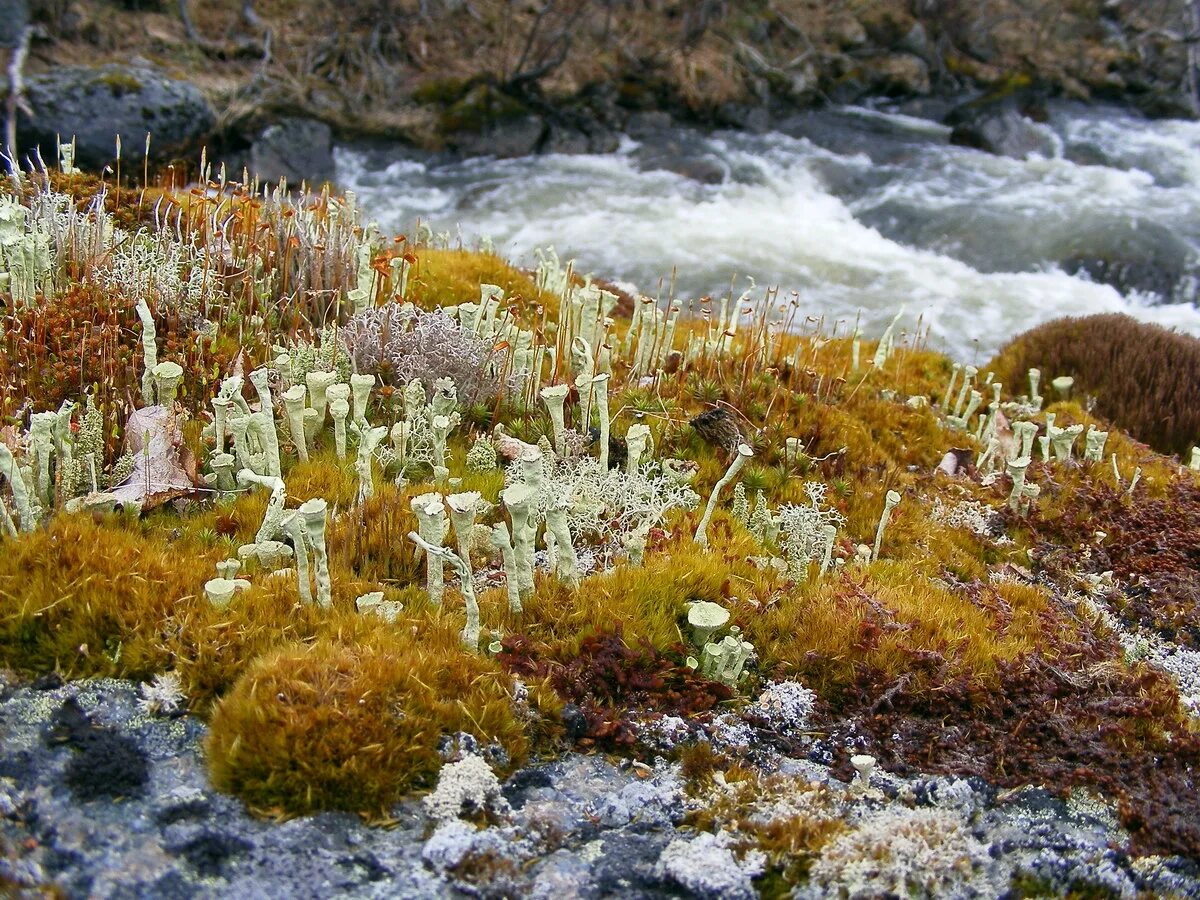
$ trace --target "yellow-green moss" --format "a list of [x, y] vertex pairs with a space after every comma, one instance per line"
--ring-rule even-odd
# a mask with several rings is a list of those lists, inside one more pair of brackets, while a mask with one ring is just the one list
[[252, 664], [214, 711], [207, 747], [214, 786], [241, 797], [253, 810], [276, 815], [291, 815], [332, 808], [360, 811], [382, 818], [407, 791], [429, 785], [442, 764], [437, 747], [443, 734], [470, 733], [484, 745], [499, 744], [515, 766], [523, 759], [527, 744], [523, 729], [514, 712], [508, 678], [483, 657], [441, 645], [432, 645], [383, 625], [374, 634], [358, 636], [354, 642], [324, 639], [311, 644], [291, 644], [270, 653]]

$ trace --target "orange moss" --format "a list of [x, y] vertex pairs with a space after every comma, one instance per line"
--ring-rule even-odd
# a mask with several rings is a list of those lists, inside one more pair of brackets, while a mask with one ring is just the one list
[[310, 645], [290, 644], [256, 661], [215, 709], [207, 745], [213, 782], [218, 788], [236, 794], [257, 811], [277, 815], [301, 814], [321, 809], [336, 808], [368, 812], [381, 819], [408, 790], [429, 785], [442, 764], [437, 749], [442, 734], [471, 733], [485, 746], [498, 742], [514, 765], [522, 760], [528, 743], [514, 711], [508, 681], [493, 663], [471, 653], [421, 641], [389, 627], [379, 627], [374, 634], [359, 634], [354, 641], [320, 640]]

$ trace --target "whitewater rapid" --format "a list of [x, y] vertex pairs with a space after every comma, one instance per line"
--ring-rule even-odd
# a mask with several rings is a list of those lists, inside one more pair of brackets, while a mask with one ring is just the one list
[[[418, 220], [471, 246], [488, 237], [501, 255], [532, 268], [534, 249], [552, 246], [580, 270], [622, 282], [654, 296], [675, 275], [676, 298], [740, 294], [754, 278], [759, 288], [777, 287], [780, 300], [798, 298], [801, 311], [845, 332], [860, 315], [865, 335], [878, 335], [903, 302], [902, 329], [929, 328], [930, 344], [969, 362], [983, 362], [1012, 335], [1056, 316], [1120, 311], [1200, 336], [1194, 272], [1200, 273], [1200, 123], [1142, 121], [1120, 111], [1064, 108], [1045, 126], [1059, 149], [1053, 158], [1009, 159], [949, 145], [947, 129], [923, 120], [853, 108], [785, 122], [791, 133], [672, 133], [671, 150], [688, 165], [664, 163], [672, 168], [706, 173], [703, 181], [664, 168], [662, 146], [626, 139], [616, 154], [449, 161], [389, 157], [387, 150], [340, 147], [336, 154], [339, 184], [355, 192], [371, 217], [387, 231], [409, 232]], [[1149, 260], [1152, 270], [1161, 255], [1178, 275], [1170, 291], [1120, 290], [1064, 270], [1062, 261], [1108, 253]]]

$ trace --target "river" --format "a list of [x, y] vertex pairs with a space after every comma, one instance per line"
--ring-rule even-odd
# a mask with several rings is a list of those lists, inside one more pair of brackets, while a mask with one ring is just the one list
[[486, 236], [502, 255], [532, 268], [534, 248], [552, 246], [581, 272], [592, 272], [654, 295], [676, 270], [675, 295], [682, 299], [740, 293], [756, 280], [755, 297], [776, 286], [780, 300], [796, 297], [803, 312], [845, 332], [860, 315], [867, 336], [877, 336], [903, 303], [902, 329], [928, 328], [929, 344], [966, 361], [983, 362], [1012, 335], [1057, 316], [1117, 311], [1200, 335], [1200, 122], [1145, 121], [1121, 110], [1057, 105], [1045, 127], [1056, 149], [1051, 156], [1017, 160], [950, 145], [948, 129], [930, 121], [864, 108], [846, 108], [798, 115], [765, 134], [676, 130], [623, 141], [619, 152], [603, 155], [549, 155], [506, 160], [414, 158], [382, 148], [340, 147], [336, 153], [339, 183], [357, 194], [370, 216], [391, 232], [410, 231], [418, 219], [472, 247]]

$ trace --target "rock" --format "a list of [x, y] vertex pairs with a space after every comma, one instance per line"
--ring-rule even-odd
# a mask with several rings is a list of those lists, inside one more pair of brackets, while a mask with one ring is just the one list
[[[137, 683], [97, 679], [68, 685], [17, 686], [0, 697], [0, 875], [0, 883], [73, 897], [425, 897], [644, 898], [674, 896], [751, 899], [766, 861], [757, 848], [739, 846], [737, 833], [697, 831], [685, 822], [690, 803], [677, 765], [657, 762], [653, 770], [615, 765], [604, 756], [569, 753], [515, 772], [504, 789], [514, 797], [511, 822], [487, 825], [454, 818], [434, 827], [415, 797], [390, 810], [394, 828], [373, 828], [351, 813], [325, 812], [276, 823], [251, 816], [240, 801], [209, 789], [203, 747], [207, 728], [200, 719], [147, 717], [140, 710]], [[992, 846], [989, 864], [1006, 885], [1017, 872], [1043, 874], [1056, 895], [1093, 886], [1104, 896], [1200, 896], [1196, 865], [1186, 858], [1157, 857], [1148, 867], [1129, 862], [1129, 835], [1118, 824], [1115, 804], [1077, 789], [1066, 800], [1036, 786], [999, 792], [980, 779], [917, 775], [910, 781], [887, 775], [909, 799], [887, 806], [901, 818], [929, 820], [933, 812], [970, 821], [972, 839]], [[71, 761], [114, 739], [137, 751], [136, 789], [102, 790], [86, 800], [64, 787]], [[740, 760], [760, 771], [819, 785], [839, 795], [844, 788], [825, 765], [774, 757], [773, 752]], [[862, 818], [847, 808], [847, 826], [862, 828]], [[795, 896], [821, 896], [816, 886]], [[472, 746], [454, 741], [464, 753]]]
[[739, 62], [749, 76], [753, 76], [759, 83], [759, 93], [762, 99], [772, 96], [797, 105], [806, 105], [817, 95], [818, 77], [815, 68], [810, 64], [795, 68], [780, 68], [774, 65], [755, 47], [743, 41], [737, 41], [734, 50], [735, 59]]
[[539, 149], [543, 153], [580, 154], [607, 153], [613, 152], [618, 148], [620, 139], [617, 133], [594, 122], [590, 127], [575, 127], [555, 124], [550, 127]]
[[634, 781], [596, 801], [589, 811], [602, 826], [611, 828], [631, 826], [635, 829], [659, 829], [668, 828], [684, 817], [683, 786], [675, 771], [668, 771], [645, 781]]
[[1112, 286], [1125, 295], [1135, 292], [1152, 295], [1167, 303], [1190, 303], [1196, 300], [1197, 261], [1187, 241], [1167, 226], [1143, 220], [1133, 224], [1123, 219], [1096, 219], [1071, 235], [1064, 245], [1053, 249], [1057, 261], [1068, 274], [1085, 273], [1090, 280]]
[[658, 170], [671, 172], [704, 184], [721, 184], [729, 173], [726, 166], [720, 159], [704, 154], [695, 142], [688, 142], [688, 134], [677, 132], [643, 134], [642, 143], [635, 157], [640, 168], [646, 171]]
[[314, 186], [330, 180], [334, 177], [334, 162], [332, 152], [332, 131], [326, 123], [304, 118], [285, 118], [267, 127], [251, 145], [249, 157], [249, 168], [252, 175], [257, 175], [263, 183], [275, 183], [285, 178], [289, 184], [299, 185], [302, 180]]
[[882, 49], [905, 49], [899, 46], [914, 28], [920, 28], [920, 23], [910, 14], [897, 7], [900, 5], [875, 4], [873, 8], [862, 12], [861, 22], [872, 46]]
[[1038, 123], [1032, 116], [1043, 118], [1043, 109], [1039, 101], [1026, 95], [1012, 93], [996, 98], [984, 98], [957, 106], [946, 118], [945, 123], [952, 127], [951, 143], [974, 148], [998, 155], [1023, 159], [1035, 154], [1049, 158], [1055, 156], [1058, 146], [1050, 129]]
[[929, 94], [931, 87], [929, 68], [925, 62], [916, 56], [906, 53], [888, 53], [871, 58], [864, 62], [863, 68], [871, 93], [897, 97]]
[[29, 23], [29, 10], [27, 0], [0, 0], [0, 48], [11, 48], [16, 47], [20, 40], [21, 33]]
[[132, 738], [105, 727], [95, 725], [74, 698], [68, 698], [55, 713], [47, 738], [51, 743], [64, 744], [76, 751], [64, 769], [64, 780], [76, 799], [84, 801], [106, 798], [117, 798], [140, 795], [148, 780], [147, 757]]
[[839, 14], [835, 14], [827, 24], [825, 30], [828, 37], [832, 43], [844, 49], [859, 47], [868, 42], [868, 32], [860, 22], [851, 13], [846, 12]]
[[572, 155], [589, 153], [588, 137], [582, 130], [554, 125], [549, 128], [548, 133], [542, 147], [542, 152], [552, 154], [565, 154]]
[[546, 126], [542, 119], [535, 115], [523, 115], [490, 123], [477, 131], [458, 131], [448, 136], [447, 142], [451, 149], [464, 156], [491, 156], [503, 159], [532, 155], [536, 152], [546, 132]]
[[663, 877], [686, 888], [692, 895], [707, 900], [750, 900], [757, 896], [751, 879], [765, 872], [766, 856], [760, 851], [751, 851], [738, 859], [729, 847], [736, 842], [725, 832], [718, 835], [702, 832], [692, 839], [680, 837], [673, 840], [661, 854], [659, 868]]
[[723, 125], [727, 125], [756, 134], [764, 133], [771, 128], [771, 118], [769, 110], [765, 106], [734, 103], [721, 104], [717, 112], [718, 121]]
[[18, 117], [18, 143], [23, 155], [31, 153], [36, 145], [47, 163], [57, 159], [56, 135], [66, 142], [75, 136], [77, 165], [97, 169], [116, 159], [115, 140], [121, 136], [123, 163], [140, 163], [144, 157], [146, 134], [151, 134], [150, 156], [156, 161], [195, 151], [216, 122], [210, 105], [194, 84], [172, 78], [152, 67], [111, 64], [99, 67], [62, 67], [27, 78], [27, 98], [33, 114]]
[[923, 24], [916, 22], [894, 45], [896, 50], [912, 54], [926, 61], [930, 61], [932, 54], [929, 39]]
[[1068, 144], [1064, 151], [1064, 158], [1078, 165], [1087, 166], [1109, 166], [1113, 164], [1111, 159], [1100, 144], [1088, 141]]
[[1143, 114], [1152, 119], [1196, 119], [1196, 113], [1189, 98], [1183, 93], [1171, 87], [1158, 87], [1150, 92], [1135, 97], [1134, 103]]
[[625, 133], [635, 139], [640, 139], [649, 135], [654, 135], [670, 130], [673, 125], [673, 120], [668, 112], [656, 110], [654, 111], [637, 111], [630, 114], [625, 124]]

